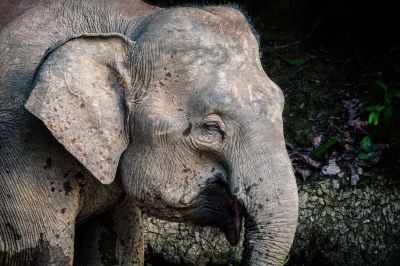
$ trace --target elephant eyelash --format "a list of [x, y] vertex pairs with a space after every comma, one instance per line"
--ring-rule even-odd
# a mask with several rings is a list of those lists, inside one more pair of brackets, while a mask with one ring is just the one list
[[203, 124], [203, 126], [206, 130], [211, 131], [219, 131], [221, 130], [220, 125], [216, 122], [207, 122]]

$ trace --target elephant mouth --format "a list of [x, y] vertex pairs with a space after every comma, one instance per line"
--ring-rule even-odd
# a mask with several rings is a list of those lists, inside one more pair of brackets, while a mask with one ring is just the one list
[[213, 226], [219, 228], [225, 235], [229, 243], [233, 246], [239, 243], [242, 226], [243, 212], [242, 205], [236, 198], [232, 196], [226, 182], [222, 180], [214, 180], [208, 184], [200, 193], [196, 200], [191, 207], [188, 215], [190, 220], [196, 224], [204, 226]]
[[229, 243], [233, 246], [237, 245], [240, 239], [240, 235], [242, 227], [242, 215], [241, 206], [239, 202], [240, 201], [235, 200], [233, 204], [233, 210], [231, 226], [228, 226], [225, 230], [224, 228], [220, 228], [224, 233]]

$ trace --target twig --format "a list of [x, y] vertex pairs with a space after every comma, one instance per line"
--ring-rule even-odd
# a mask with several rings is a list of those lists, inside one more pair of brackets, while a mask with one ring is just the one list
[[391, 54], [396, 50], [400, 49], [400, 46], [396, 46], [396, 47], [391, 48], [389, 52], [389, 54]]
[[302, 43], [302, 41], [295, 41], [287, 44], [275, 46], [271, 48], [268, 49], [272, 50], [278, 50], [290, 47], [290, 46], [294, 46]]

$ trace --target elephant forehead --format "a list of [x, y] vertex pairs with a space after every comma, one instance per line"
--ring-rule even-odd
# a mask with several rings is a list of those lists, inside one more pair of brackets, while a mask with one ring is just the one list
[[244, 108], [250, 108], [254, 104], [262, 103], [271, 105], [274, 104], [281, 105], [283, 102], [283, 95], [280, 89], [276, 84], [272, 82], [262, 69], [258, 66], [257, 62], [252, 61], [250, 58], [237, 57], [222, 63], [218, 64], [214, 62], [207, 62], [207, 58], [202, 60], [193, 66], [189, 66], [183, 71], [187, 84], [187, 88], [196, 91], [200, 91], [205, 100], [223, 104], [225, 103], [230, 104], [235, 103], [240, 105]]
[[[167, 87], [170, 93], [164, 94], [162, 98], [170, 103], [174, 101], [173, 97], [178, 95], [185, 98], [189, 96], [189, 109], [194, 109], [198, 112], [211, 112], [219, 110], [224, 113], [243, 111], [249, 111], [255, 114], [260, 114], [267, 117], [271, 120], [275, 120], [280, 119], [283, 102], [283, 95], [279, 87], [269, 79], [257, 62], [258, 59], [251, 58], [241, 55], [232, 55], [232, 53], [223, 50], [219, 51], [211, 51], [211, 55], [202, 51], [197, 54], [195, 52], [176, 55], [168, 62], [166, 70], [170, 77], [163, 78], [161, 82]], [[172, 77], [177, 82], [168, 83]], [[227, 56], [217, 56], [222, 54]], [[164, 92], [165, 88], [160, 90]]]
[[243, 14], [238, 10], [231, 8], [196, 8], [184, 7], [161, 10], [154, 15], [141, 27], [132, 34], [131, 38], [139, 43], [148, 42], [155, 42], [161, 45], [160, 49], [169, 52], [177, 53], [198, 50], [205, 50], [209, 55], [211, 49], [215, 51], [225, 49], [229, 51], [242, 51], [249, 50], [253, 52], [258, 51], [258, 43], [249, 24]]
[[239, 36], [252, 31], [252, 30], [245, 16], [238, 9], [227, 7], [209, 7], [203, 8], [181, 7], [175, 7], [177, 8], [161, 9], [149, 18], [144, 25], [145, 29], [141, 29], [133, 34], [133, 37], [139, 38], [143, 36], [153, 38], [159, 34], [162, 34], [165, 38], [166, 34], [177, 34], [186, 35], [191, 33], [196, 34], [199, 32], [205, 32], [225, 33], [225, 36], [229, 35], [232, 36]]
[[246, 70], [248, 67], [258, 66], [257, 60], [259, 60], [258, 53], [248, 50], [230, 50], [221, 45], [216, 45], [213, 47], [208, 46], [198, 47], [177, 53], [174, 54], [175, 60], [169, 60], [170, 64], [174, 64], [176, 69], [182, 72], [187, 72], [188, 74], [187, 78], [195, 78], [199, 75], [205, 74], [214, 76], [218, 75], [223, 82], [227, 74], [235, 75]]
[[283, 104], [283, 100], [278, 87], [274, 84], [270, 84], [266, 83], [264, 88], [258, 85], [246, 84], [246, 86], [235, 86], [235, 84], [230, 84], [233, 86], [216, 86], [218, 87], [207, 86], [195, 91], [189, 103], [193, 111], [203, 113], [218, 113], [224, 115], [224, 114], [239, 118], [247, 117], [245, 120], [249, 122], [264, 119], [272, 122], [281, 121], [281, 116]]

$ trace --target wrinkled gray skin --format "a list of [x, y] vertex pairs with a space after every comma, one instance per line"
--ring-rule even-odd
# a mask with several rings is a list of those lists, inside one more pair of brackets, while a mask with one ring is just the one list
[[[162, 219], [219, 227], [232, 245], [238, 243], [243, 216], [245, 231], [243, 265], [277, 265], [283, 261], [292, 243], [297, 221], [297, 190], [284, 143], [281, 114], [284, 100], [281, 91], [264, 73], [258, 57], [258, 44], [244, 16], [237, 10], [228, 7], [184, 8], [159, 9], [133, 0], [116, 1], [53, 1], [31, 4], [21, 3], [16, 14], [0, 33], [0, 251], [0, 264], [72, 264], [74, 255], [74, 234], [76, 228], [98, 213], [109, 211], [111, 218], [102, 225], [109, 229], [99, 237], [100, 261], [104, 264], [139, 265], [143, 263], [143, 238], [141, 232], [141, 210]], [[76, 251], [82, 252], [79, 243], [75, 243]]]

